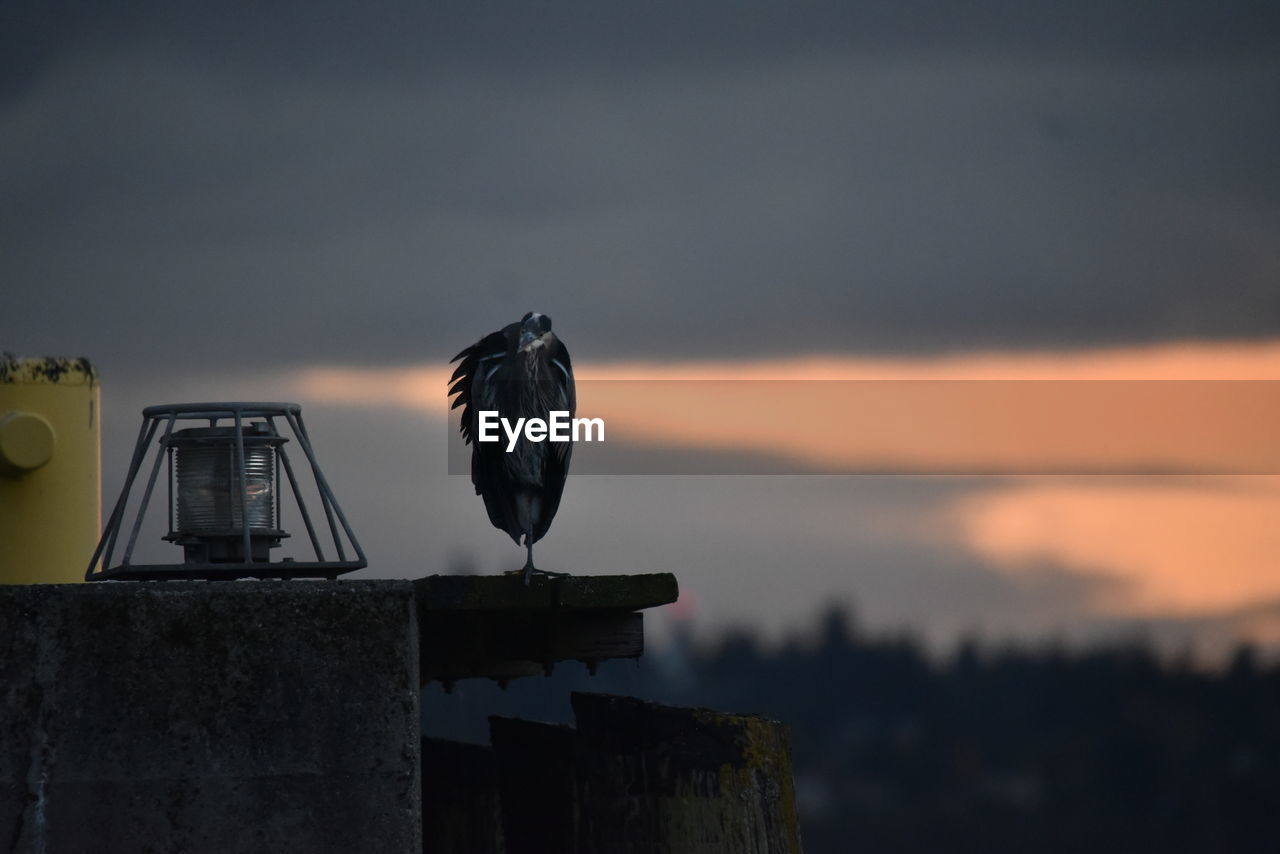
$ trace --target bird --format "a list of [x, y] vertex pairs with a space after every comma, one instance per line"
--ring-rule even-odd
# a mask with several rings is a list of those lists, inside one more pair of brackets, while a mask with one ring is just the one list
[[551, 317], [530, 311], [519, 321], [487, 335], [449, 361], [459, 363], [451, 376], [449, 395], [457, 395], [450, 408], [462, 407], [460, 430], [466, 443], [471, 445], [471, 478], [477, 494], [482, 497], [491, 523], [528, 551], [524, 567], [511, 573], [522, 573], [527, 586], [533, 574], [560, 576], [568, 574], [538, 569], [533, 564], [533, 545], [546, 534], [559, 507], [572, 453], [572, 442], [531, 441], [522, 434], [508, 453], [507, 442], [479, 442], [479, 412], [495, 411], [514, 424], [516, 418], [537, 418], [548, 420], [551, 411], [567, 411], [571, 420], [576, 412], [575, 382], [568, 350], [552, 330]]

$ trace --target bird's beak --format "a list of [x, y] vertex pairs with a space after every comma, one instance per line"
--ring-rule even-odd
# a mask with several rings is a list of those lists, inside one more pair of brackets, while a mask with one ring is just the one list
[[520, 353], [528, 352], [544, 341], [542, 335], [535, 334], [526, 329], [520, 329]]

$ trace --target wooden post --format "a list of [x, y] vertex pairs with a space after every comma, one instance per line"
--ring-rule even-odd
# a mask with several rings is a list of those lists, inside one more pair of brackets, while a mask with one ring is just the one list
[[491, 741], [496, 755], [502, 806], [502, 823], [508, 854], [571, 854], [575, 851], [574, 834], [576, 821], [574, 752], [575, 732], [569, 727], [495, 716], [490, 718]]
[[424, 737], [422, 744], [423, 854], [504, 854], [501, 827], [501, 812], [496, 765], [493, 750], [485, 746]]
[[575, 757], [577, 806], [576, 847], [560, 849], [585, 854], [712, 854], [799, 854], [801, 848], [791, 765], [789, 733], [783, 724], [760, 717], [664, 706], [626, 697], [575, 692], [571, 699], [577, 722]]

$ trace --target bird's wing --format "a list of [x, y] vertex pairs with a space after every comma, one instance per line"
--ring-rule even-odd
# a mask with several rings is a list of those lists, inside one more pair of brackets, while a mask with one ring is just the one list
[[490, 364], [501, 360], [507, 353], [507, 342], [504, 330], [500, 330], [483, 338], [475, 344], [463, 350], [449, 362], [461, 362], [452, 374], [449, 395], [457, 395], [450, 408], [463, 407], [460, 430], [467, 445], [475, 440], [473, 388], [477, 376], [483, 377]]
[[[572, 442], [551, 443], [550, 453], [543, 454], [541, 479], [542, 487], [540, 514], [531, 539], [536, 542], [546, 534], [557, 512], [567, 475], [573, 450]], [[572, 365], [567, 348], [556, 338], [548, 354], [551, 382], [548, 389], [550, 400], [546, 401], [548, 410], [568, 410], [571, 418], [576, 417], [576, 389]]]
[[[555, 405], [547, 407], [551, 409], [568, 410], [570, 419], [576, 416], [576, 390], [571, 360], [567, 349], [557, 337], [548, 358], [551, 366], [550, 374], [554, 382]], [[573, 443], [563, 442], [553, 444], [555, 454], [562, 469], [559, 475], [562, 479], [567, 471]]]

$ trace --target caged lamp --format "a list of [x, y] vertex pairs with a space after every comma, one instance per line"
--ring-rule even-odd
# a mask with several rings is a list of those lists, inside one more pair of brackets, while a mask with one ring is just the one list
[[[122, 580], [278, 578], [329, 578], [367, 566], [366, 557], [318, 465], [297, 403], [196, 403], [147, 407], [125, 483], [86, 572], [85, 581]], [[168, 532], [162, 538], [183, 549], [181, 564], [136, 564], [131, 561], [162, 467], [167, 473]], [[271, 552], [290, 536], [283, 528], [283, 474], [294, 509], [306, 529], [313, 559], [271, 559]], [[304, 491], [285, 446], [290, 434], [303, 454], [324, 514], [319, 531], [304, 497]], [[126, 514], [132, 489], [151, 455], [146, 483], [133, 516]], [[120, 564], [111, 564], [120, 542], [124, 542]], [[334, 560], [326, 551], [331, 540]]]

